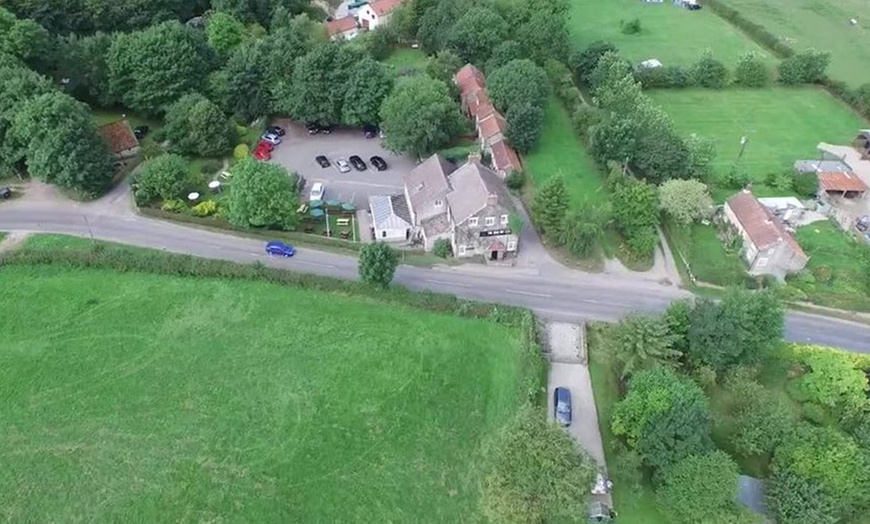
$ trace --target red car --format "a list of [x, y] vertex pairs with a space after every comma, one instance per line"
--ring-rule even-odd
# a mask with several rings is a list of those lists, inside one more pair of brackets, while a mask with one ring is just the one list
[[255, 158], [263, 161], [271, 159], [271, 153], [269, 149], [262, 147], [258, 146], [252, 153]]
[[264, 149], [269, 152], [273, 151], [275, 146], [271, 143], [266, 141], [259, 141], [255, 149]]

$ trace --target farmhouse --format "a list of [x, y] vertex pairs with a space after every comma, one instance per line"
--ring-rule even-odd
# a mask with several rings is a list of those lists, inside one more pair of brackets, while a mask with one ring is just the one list
[[481, 256], [488, 261], [501, 261], [516, 254], [518, 246], [518, 236], [511, 231], [509, 216], [515, 212], [511, 198], [499, 175], [481, 163], [479, 155], [471, 155], [466, 163], [457, 167], [436, 154], [424, 161], [404, 177], [405, 194], [408, 204], [411, 220], [427, 251], [432, 249], [437, 239], [446, 239], [450, 241], [455, 256], [462, 258]]
[[331, 40], [335, 41], [340, 40], [351, 40], [359, 34], [359, 28], [357, 19], [352, 16], [348, 16], [334, 20], [332, 20], [327, 22], [327, 31]]
[[809, 258], [791, 235], [771, 212], [758, 201], [749, 189], [744, 190], [728, 199], [724, 207], [724, 217], [735, 229], [743, 241], [743, 255], [749, 266], [749, 274], [754, 275], [771, 275], [780, 279], [784, 278], [786, 274], [803, 270]]
[[126, 159], [138, 155], [140, 148], [139, 142], [127, 120], [121, 120], [101, 126], [100, 132], [113, 156], [118, 160]]
[[363, 29], [372, 30], [387, 23], [392, 12], [401, 5], [403, 0], [375, 0], [375, 1], [361, 6], [356, 15], [360, 25]]

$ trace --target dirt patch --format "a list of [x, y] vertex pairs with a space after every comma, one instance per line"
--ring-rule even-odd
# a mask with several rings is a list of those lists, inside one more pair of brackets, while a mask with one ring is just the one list
[[573, 363], [586, 363], [585, 346], [585, 331], [581, 325], [556, 322], [552, 322], [547, 325], [547, 346], [550, 352], [550, 360], [554, 362]]
[[18, 232], [8, 234], [0, 243], [0, 254], [14, 250], [21, 246], [29, 235], [29, 233]]

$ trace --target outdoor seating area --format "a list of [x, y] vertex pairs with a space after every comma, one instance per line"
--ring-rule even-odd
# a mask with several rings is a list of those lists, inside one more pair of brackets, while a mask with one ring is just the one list
[[297, 210], [302, 217], [302, 232], [309, 234], [321, 235], [328, 237], [338, 237], [345, 240], [358, 241], [358, 237], [355, 233], [356, 226], [355, 221], [356, 208], [353, 204], [336, 200], [314, 200], [302, 205]]

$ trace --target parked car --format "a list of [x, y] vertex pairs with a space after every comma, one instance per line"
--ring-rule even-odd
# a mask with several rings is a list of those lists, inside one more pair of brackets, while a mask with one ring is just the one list
[[320, 155], [315, 158], [315, 159], [318, 164], [323, 168], [326, 168], [330, 166], [330, 163], [328, 159], [324, 155]]
[[327, 125], [325, 126], [320, 126], [319, 131], [320, 129], [320, 132], [327, 135], [331, 133], [334, 127], [333, 125]]
[[347, 161], [343, 159], [338, 159], [335, 163], [338, 169], [341, 173], [345, 173], [350, 171], [350, 166], [349, 166]]
[[275, 146], [271, 143], [267, 141], [263, 140], [262, 140], [257, 143], [256, 149], [264, 149], [270, 152], [273, 151]]
[[142, 125], [137, 127], [133, 129], [134, 136], [139, 140], [143, 139], [150, 131], [150, 127], [146, 125]]
[[856, 220], [855, 226], [858, 231], [863, 232], [867, 231], [870, 226], [870, 216], [864, 215]]
[[271, 241], [266, 244], [265, 250], [267, 254], [288, 257], [292, 257], [295, 253], [295, 248], [291, 245], [278, 241]]
[[286, 132], [282, 127], [278, 126], [270, 126], [266, 129], [266, 133], [271, 134], [278, 135], [276, 136], [282, 137], [284, 136]]
[[559, 424], [563, 426], [569, 426], [572, 421], [572, 414], [571, 397], [569, 389], [564, 387], [557, 387], [554, 391], [554, 417]]
[[365, 138], [369, 139], [373, 138], [377, 136], [378, 130], [376, 126], [370, 125], [364, 125], [363, 128]]
[[318, 134], [320, 131], [320, 126], [316, 124], [310, 123], [305, 125], [310, 135]]
[[266, 133], [261, 137], [261, 140], [268, 142], [274, 145], [279, 145], [282, 141], [280, 137], [276, 134]]
[[271, 150], [261, 147], [259, 147], [254, 150], [252, 154], [256, 159], [265, 161], [271, 159]]
[[323, 200], [325, 193], [325, 188], [323, 184], [319, 182], [313, 184], [309, 193], [309, 200]]
[[350, 162], [357, 171], [363, 171], [367, 169], [367, 166], [363, 160], [359, 156], [354, 155], [349, 158]]
[[12, 197], [12, 192], [11, 188], [7, 187], [3, 187], [1, 188], [0, 189], [0, 198], [4, 199], [8, 199]]
[[379, 156], [371, 156], [370, 160], [373, 166], [379, 171], [383, 171], [387, 169], [387, 165], [383, 158]]

